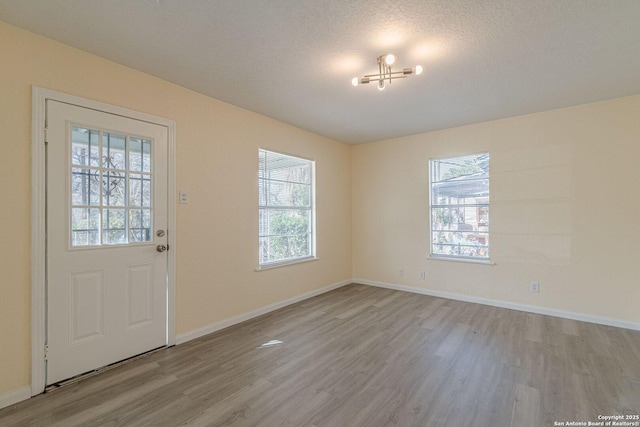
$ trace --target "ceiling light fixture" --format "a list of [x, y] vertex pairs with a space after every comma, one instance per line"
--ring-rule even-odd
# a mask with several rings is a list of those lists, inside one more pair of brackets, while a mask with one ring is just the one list
[[420, 75], [424, 69], [419, 65], [409, 68], [403, 68], [402, 71], [392, 71], [391, 68], [395, 61], [395, 56], [392, 54], [385, 54], [378, 57], [377, 61], [379, 68], [379, 73], [366, 75], [362, 78], [354, 77], [352, 80], [352, 85], [357, 86], [361, 84], [366, 84], [377, 81], [379, 90], [384, 90], [386, 80], [391, 84], [392, 79], [406, 78], [408, 75], [413, 74]]

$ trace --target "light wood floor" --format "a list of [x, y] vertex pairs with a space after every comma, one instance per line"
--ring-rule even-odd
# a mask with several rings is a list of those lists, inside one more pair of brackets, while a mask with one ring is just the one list
[[[190, 342], [151, 355], [0, 411], [1, 426], [93, 426], [174, 426], [178, 425], [273, 426], [463, 426], [520, 427], [553, 426], [555, 421], [598, 421], [598, 415], [640, 414], [640, 332], [497, 308], [353, 284]], [[259, 348], [271, 340], [283, 343]]]

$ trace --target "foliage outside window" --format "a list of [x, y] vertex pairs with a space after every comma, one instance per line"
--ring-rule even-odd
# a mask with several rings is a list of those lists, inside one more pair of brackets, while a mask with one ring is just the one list
[[458, 258], [489, 260], [489, 153], [481, 154], [430, 160], [430, 179], [431, 201], [430, 206], [431, 228], [431, 257]]
[[314, 161], [265, 150], [259, 149], [259, 263], [261, 267], [298, 260], [315, 256], [314, 227], [315, 208], [314, 203]]

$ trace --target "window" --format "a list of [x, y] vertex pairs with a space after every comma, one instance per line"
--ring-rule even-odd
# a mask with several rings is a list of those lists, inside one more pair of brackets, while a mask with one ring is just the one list
[[71, 247], [132, 244], [152, 241], [152, 220], [153, 216], [152, 203], [153, 185], [152, 166], [152, 140], [145, 139], [77, 126], [72, 126], [71, 133], [70, 167], [71, 185]]
[[489, 260], [489, 153], [430, 160], [430, 211], [431, 233], [431, 257]]
[[315, 224], [314, 177], [315, 166], [313, 161], [280, 153], [259, 149], [259, 261], [260, 267], [267, 267], [271, 265], [295, 261], [315, 256], [314, 228]]

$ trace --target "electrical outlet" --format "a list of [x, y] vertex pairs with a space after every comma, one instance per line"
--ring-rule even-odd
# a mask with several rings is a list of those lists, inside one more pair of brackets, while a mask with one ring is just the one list
[[397, 271], [397, 275], [400, 276], [404, 276], [404, 269], [402, 268], [398, 268]]
[[420, 272], [419, 275], [419, 279], [422, 280], [426, 280], [426, 273], [424, 272]]
[[533, 293], [539, 293], [540, 291], [540, 283], [538, 282], [531, 282], [530, 285], [530, 292]]

